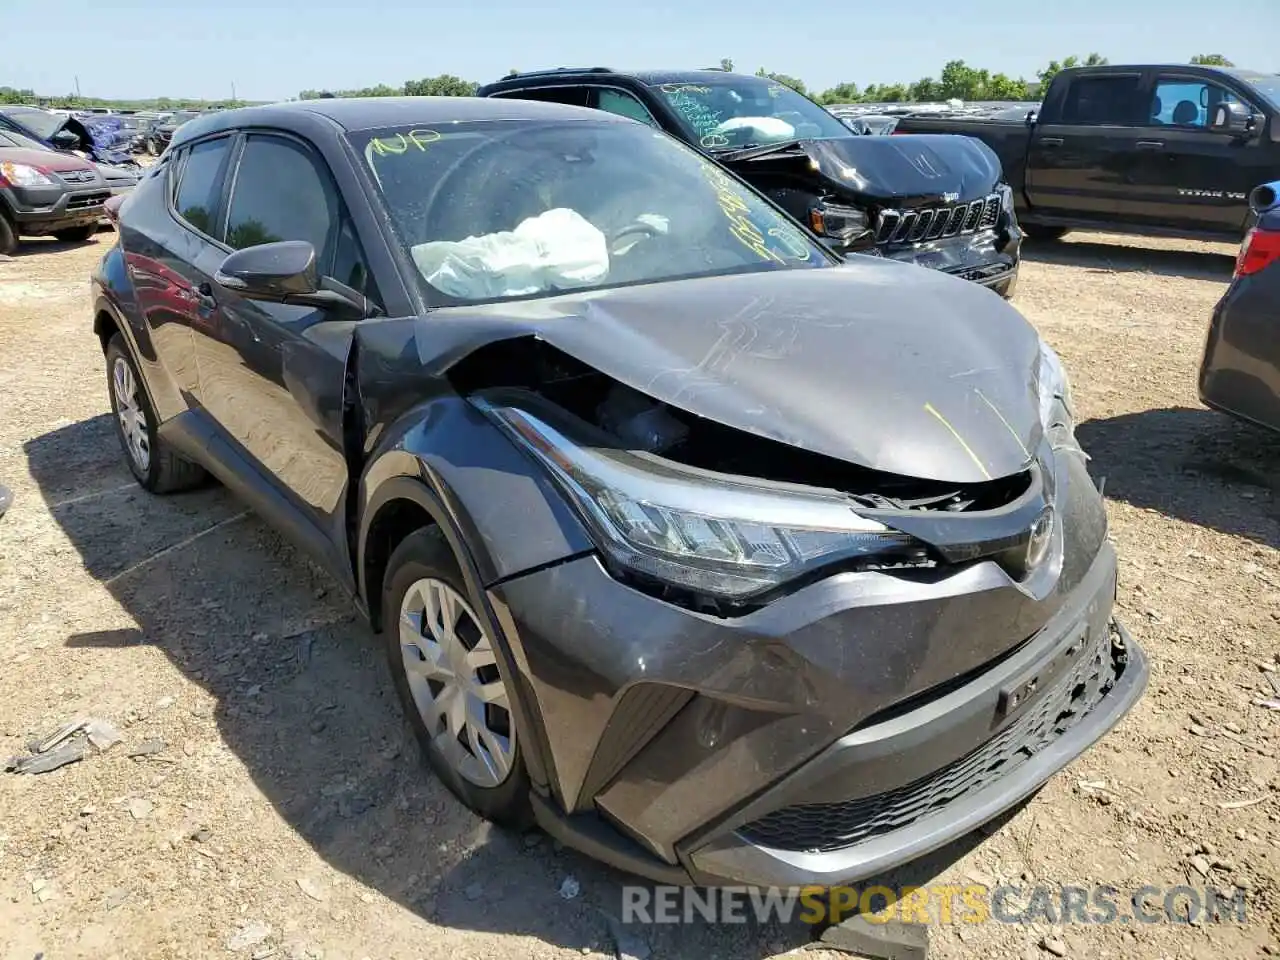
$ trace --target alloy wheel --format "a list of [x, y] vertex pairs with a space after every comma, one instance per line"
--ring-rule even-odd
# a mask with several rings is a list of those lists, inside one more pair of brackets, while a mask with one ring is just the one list
[[112, 388], [121, 432], [128, 454], [136, 467], [144, 474], [150, 469], [151, 455], [148, 422], [140, 400], [138, 385], [129, 363], [122, 357], [116, 357], [112, 372]]
[[481, 788], [494, 788], [505, 781], [513, 768], [516, 734], [509, 695], [498, 669], [493, 643], [466, 600], [448, 584], [432, 577], [413, 582], [402, 599], [399, 622], [399, 638], [405, 673], [412, 697], [436, 750], [461, 777]]

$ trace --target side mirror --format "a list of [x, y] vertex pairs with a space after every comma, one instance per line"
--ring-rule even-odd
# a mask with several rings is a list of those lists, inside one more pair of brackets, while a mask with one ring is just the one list
[[1248, 107], [1236, 101], [1228, 101], [1217, 104], [1213, 109], [1209, 125], [1210, 132], [1239, 137], [1251, 136], [1258, 132], [1260, 125]]
[[50, 142], [56, 148], [60, 150], [71, 150], [79, 148], [80, 144], [80, 137], [72, 131], [66, 129], [62, 129], [53, 134]]
[[279, 241], [245, 248], [228, 255], [213, 278], [220, 286], [250, 300], [319, 308], [347, 319], [362, 319], [370, 315], [370, 305], [365, 297], [334, 281], [319, 277], [314, 246], [307, 241]]

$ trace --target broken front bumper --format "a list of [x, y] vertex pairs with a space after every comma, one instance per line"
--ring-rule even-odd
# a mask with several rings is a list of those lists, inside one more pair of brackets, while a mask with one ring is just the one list
[[[1115, 725], [1143, 693], [1149, 673], [1146, 657], [1117, 621], [1090, 635], [1069, 627], [1058, 644], [1035, 660], [1030, 650], [927, 708], [854, 731], [737, 815], [742, 825], [688, 854], [691, 877], [700, 884], [740, 883], [786, 887], [847, 883], [874, 876], [956, 840], [1025, 799]], [[1019, 704], [1014, 717], [972, 751], [902, 786], [868, 794], [887, 757], [899, 756], [908, 769], [919, 767], [916, 755], [957, 739], [967, 741], [1000, 713], [1015, 689], [1028, 689], [1028, 676], [1039, 680], [1052, 673], [1039, 697]], [[813, 802], [844, 790], [849, 798]]]
[[[882, 257], [938, 270], [994, 289], [1005, 297], [1011, 296], [1016, 286], [1023, 233], [1010, 213], [1002, 213], [994, 227], [983, 229], [974, 233], [917, 242], [904, 242], [900, 239], [880, 243], [873, 248], [847, 251]], [[899, 230], [892, 233], [896, 238], [902, 234]]]
[[534, 805], [547, 831], [621, 868], [665, 882], [794, 886], [851, 882], [934, 849], [1019, 802], [1112, 727], [1138, 698], [1146, 682], [1146, 660], [1130, 641], [1113, 642], [1112, 615], [1117, 570], [1100, 499], [1078, 457], [1059, 457], [1056, 555], [1061, 566], [1051, 589], [1037, 593], [988, 560], [914, 576], [875, 572], [836, 574], [798, 589], [751, 613], [726, 619], [677, 607], [617, 581], [592, 554], [494, 584], [488, 596], [510, 648], [548, 777], [547, 791]]

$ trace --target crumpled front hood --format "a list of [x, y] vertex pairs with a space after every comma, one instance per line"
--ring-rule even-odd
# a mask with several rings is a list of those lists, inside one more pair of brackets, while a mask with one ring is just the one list
[[895, 135], [840, 138], [804, 141], [787, 152], [722, 163], [749, 180], [753, 170], [783, 164], [793, 173], [797, 163], [809, 165], [811, 174], [829, 187], [854, 199], [899, 204], [968, 202], [991, 194], [1003, 175], [997, 154], [976, 138], [952, 135]]
[[610, 289], [542, 300], [439, 310], [413, 323], [420, 362], [439, 371], [486, 342], [530, 334], [650, 397], [734, 428], [870, 468], [921, 478], [972, 483], [1025, 470], [1041, 435], [1036, 388], [1039, 337], [1023, 317], [996, 295], [976, 285], [932, 271], [860, 255], [844, 266], [813, 270], [799, 269]]

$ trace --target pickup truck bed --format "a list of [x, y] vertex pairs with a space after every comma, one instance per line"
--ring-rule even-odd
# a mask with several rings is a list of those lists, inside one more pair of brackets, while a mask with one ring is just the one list
[[1040, 111], [1026, 121], [912, 114], [899, 119], [897, 132], [962, 134], [982, 140], [1001, 158], [1005, 180], [1013, 188], [1019, 221], [1031, 236], [1055, 236], [1075, 227], [1154, 235], [1238, 241], [1251, 224], [1248, 196], [1255, 186], [1274, 179], [1280, 163], [1280, 76], [1199, 66], [1110, 66], [1064, 70], [1053, 79]]

